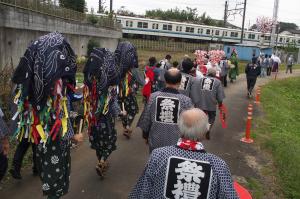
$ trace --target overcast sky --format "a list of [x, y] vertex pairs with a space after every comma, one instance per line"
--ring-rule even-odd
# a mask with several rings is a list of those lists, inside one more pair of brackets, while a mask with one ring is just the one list
[[[159, 8], [164, 10], [177, 7], [184, 10], [187, 6], [198, 9], [199, 15], [205, 12], [213, 18], [218, 19], [223, 19], [224, 13], [225, 0], [113, 0], [113, 9], [118, 10], [121, 6], [125, 6], [125, 10], [126, 9], [138, 14], [145, 14], [145, 11], [151, 9], [157, 9]], [[245, 26], [246, 27], [255, 23], [258, 16], [266, 16], [271, 18], [273, 14], [273, 8], [274, 0], [248, 0], [247, 4]], [[300, 27], [300, 0], [280, 0], [279, 7], [278, 20], [281, 21], [295, 23]], [[241, 26], [242, 22], [242, 16], [236, 14], [235, 18], [232, 16], [229, 17], [229, 22], [239, 26]], [[98, 0], [86, 0], [89, 10], [93, 7], [97, 12], [98, 8]], [[233, 9], [237, 3], [243, 2], [245, 0], [228, 0], [229, 5], [229, 9]], [[109, 0], [105, 0], [106, 1], [105, 5], [109, 11]]]

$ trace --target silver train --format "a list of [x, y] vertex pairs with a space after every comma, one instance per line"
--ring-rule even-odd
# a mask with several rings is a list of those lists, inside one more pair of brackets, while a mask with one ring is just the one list
[[[231, 43], [240, 43], [241, 31], [242, 30], [219, 27], [202, 25], [169, 21], [151, 19], [147, 18], [142, 18], [123, 16], [117, 16], [117, 21], [122, 24], [123, 34], [146, 35], [156, 37], [168, 37], [186, 39], [200, 40], [209, 41]], [[243, 44], [248, 45], [255, 46], [259, 44], [265, 46], [269, 46], [271, 38], [270, 33], [265, 34], [264, 39], [261, 39], [262, 33], [254, 31], [248, 31], [246, 30], [244, 34], [244, 40]], [[294, 43], [298, 47], [300, 47], [300, 37], [279, 34], [276, 39], [277, 39], [277, 46], [283, 46], [289, 43]]]

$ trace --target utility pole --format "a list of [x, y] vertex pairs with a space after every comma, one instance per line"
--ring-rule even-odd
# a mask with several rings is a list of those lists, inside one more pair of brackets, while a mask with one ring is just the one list
[[225, 1], [225, 5], [224, 16], [224, 26], [225, 28], [227, 23], [228, 9], [228, 3], [229, 2]]
[[275, 43], [275, 38], [277, 23], [278, 16], [279, 0], [274, 0], [273, 16], [273, 22], [271, 36], [271, 47], [274, 47]]
[[110, 13], [112, 13], [113, 9], [113, 0], [110, 0]]
[[246, 10], [247, 0], [244, 0], [244, 4], [243, 15], [242, 27], [241, 38], [240, 43], [242, 44], [243, 43], [244, 33], [245, 19]]

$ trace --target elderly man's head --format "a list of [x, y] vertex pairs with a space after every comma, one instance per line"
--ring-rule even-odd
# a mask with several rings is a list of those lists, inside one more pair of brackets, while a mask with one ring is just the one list
[[179, 123], [180, 134], [181, 138], [197, 141], [200, 141], [205, 140], [206, 134], [208, 132], [209, 128], [208, 117], [202, 110], [195, 108], [184, 111], [180, 116]]
[[170, 68], [172, 69], [167, 70], [164, 75], [164, 76], [166, 83], [166, 87], [178, 88], [180, 84], [182, 76], [180, 71], [179, 70], [175, 68]]

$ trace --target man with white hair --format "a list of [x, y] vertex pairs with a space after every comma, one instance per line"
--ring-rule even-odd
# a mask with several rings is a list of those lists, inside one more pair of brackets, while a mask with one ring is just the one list
[[[199, 108], [205, 112], [208, 116], [210, 125], [213, 125], [216, 115], [216, 107], [218, 103], [220, 109], [221, 107], [222, 109], [222, 102], [225, 97], [223, 87], [220, 80], [215, 77], [216, 75], [216, 68], [212, 67], [208, 69], [207, 76], [195, 81], [191, 87], [190, 96], [192, 100], [192, 101], [195, 105], [195, 107]], [[208, 138], [209, 140], [209, 134], [207, 134]]]
[[182, 111], [194, 107], [190, 98], [184, 95], [179, 93], [178, 89], [180, 85], [182, 76], [178, 69], [169, 69], [164, 75], [166, 86], [163, 90], [152, 93], [148, 102], [138, 122], [137, 126], [141, 128], [143, 132], [143, 137], [149, 145], [150, 153], [153, 149], [161, 147], [172, 145], [176, 143], [179, 137], [179, 131], [178, 124], [179, 116]]
[[205, 113], [199, 109], [193, 108], [182, 113], [179, 119], [180, 138], [176, 145], [159, 148], [153, 151], [142, 175], [133, 189], [129, 196], [130, 199], [147, 199], [174, 198], [205, 198], [213, 199], [217, 198], [224, 199], [237, 199], [238, 197], [233, 186], [233, 183], [229, 168], [225, 161], [215, 155], [206, 152], [202, 143], [204, 141], [209, 128], [208, 119]]

